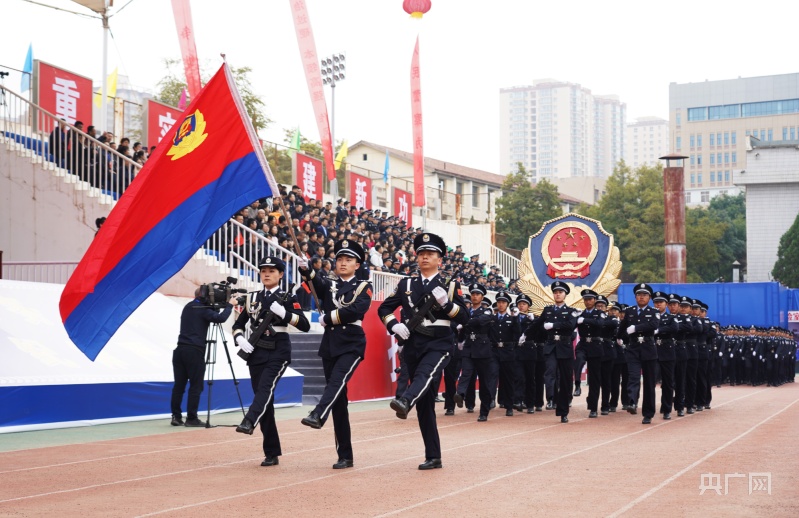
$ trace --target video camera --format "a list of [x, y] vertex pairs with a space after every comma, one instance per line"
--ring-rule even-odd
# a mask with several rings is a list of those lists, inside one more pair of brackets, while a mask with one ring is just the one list
[[[247, 293], [247, 289], [237, 289], [232, 287], [237, 283], [237, 279], [233, 277], [227, 277], [226, 281], [206, 284], [200, 286], [200, 300], [203, 304], [215, 309], [220, 309], [225, 306], [233, 293]], [[237, 298], [238, 305], [243, 305], [246, 301], [246, 296], [242, 296]]]

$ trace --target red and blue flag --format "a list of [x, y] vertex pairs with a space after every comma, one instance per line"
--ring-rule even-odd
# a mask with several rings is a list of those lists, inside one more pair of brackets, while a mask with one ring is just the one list
[[140, 304], [183, 267], [208, 238], [238, 210], [256, 200], [278, 192], [277, 185], [266, 161], [229, 69], [225, 63], [183, 113], [183, 120], [172, 128], [115, 206], [66, 285], [60, 300], [60, 313], [69, 338], [93, 361], [115, 332]]

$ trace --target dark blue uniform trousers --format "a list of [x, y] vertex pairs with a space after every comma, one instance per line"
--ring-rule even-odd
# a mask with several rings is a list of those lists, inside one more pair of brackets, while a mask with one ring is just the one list
[[171, 411], [173, 415], [180, 415], [183, 396], [187, 382], [190, 382], [187, 403], [187, 419], [196, 418], [201, 394], [203, 390], [205, 367], [204, 348], [186, 345], [179, 345], [173, 352], [172, 362], [175, 382], [173, 387], [171, 401]]
[[325, 389], [318, 404], [314, 410], [321, 418], [323, 425], [332, 411], [337, 453], [339, 459], [353, 460], [353, 456], [348, 409], [347, 385], [362, 357], [355, 353], [346, 353], [332, 358], [322, 358], [326, 384]]
[[436, 378], [440, 381], [441, 374], [451, 358], [448, 352], [429, 351], [419, 356], [406, 350], [406, 365], [408, 366], [411, 383], [402, 396], [409, 401], [410, 405], [416, 407], [417, 416], [421, 433], [425, 446], [425, 459], [441, 459], [440, 441], [437, 426], [435, 412], [435, 400], [438, 387], [433, 385]]
[[290, 362], [276, 359], [260, 364], [249, 366], [251, 381], [254, 397], [245, 418], [254, 424], [259, 424], [263, 437], [263, 449], [265, 456], [280, 456], [282, 452], [274, 415], [274, 394], [278, 383]]

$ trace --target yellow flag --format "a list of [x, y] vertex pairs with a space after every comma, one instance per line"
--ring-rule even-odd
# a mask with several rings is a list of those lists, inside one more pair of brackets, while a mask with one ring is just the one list
[[334, 166], [337, 171], [341, 166], [342, 161], [347, 157], [348, 153], [348, 144], [346, 138], [342, 143], [342, 144], [337, 154], [334, 162]]
[[[115, 68], [113, 72], [107, 77], [108, 95], [110, 97], [115, 98], [116, 94], [118, 78], [118, 68]], [[102, 101], [102, 87], [99, 91], [94, 94], [94, 103], [98, 108], [101, 107]]]

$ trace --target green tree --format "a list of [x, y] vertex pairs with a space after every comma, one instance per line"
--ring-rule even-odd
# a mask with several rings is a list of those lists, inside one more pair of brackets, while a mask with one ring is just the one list
[[509, 174], [503, 183], [502, 190], [502, 195], [496, 202], [496, 217], [497, 231], [506, 236], [506, 247], [517, 249], [522, 249], [528, 246], [529, 236], [535, 233], [545, 221], [555, 218], [562, 214], [557, 187], [545, 180], [540, 181], [533, 187], [529, 180], [528, 175], [523, 165], [519, 163], [517, 172]]
[[710, 216], [713, 220], [727, 225], [725, 233], [717, 244], [720, 268], [723, 276], [727, 279], [733, 262], [737, 260], [742, 264], [746, 265], [746, 210], [744, 193], [734, 196], [722, 195], [711, 199], [708, 209]]
[[698, 207], [686, 209], [686, 230], [687, 270], [686, 275], [687, 281], [692, 283], [711, 282], [726, 276], [732, 261], [726, 262], [722, 261], [721, 245], [725, 234], [728, 230], [729, 224], [718, 220], [708, 209]]
[[773, 278], [785, 285], [792, 288], [799, 288], [799, 252], [799, 213], [792, 226], [781, 236], [777, 254], [777, 260], [773, 268], [772, 273]]
[[[261, 98], [253, 92], [253, 88], [249, 76], [252, 68], [246, 67], [230, 68], [246, 110], [251, 119], [256, 131], [264, 129], [273, 121], [264, 113], [265, 104]], [[165, 59], [163, 63], [168, 73], [157, 83], [158, 91], [154, 99], [173, 106], [178, 105], [183, 88], [187, 86], [185, 81], [181, 79], [183, 75], [182, 61], [177, 59]], [[204, 84], [211, 78], [206, 72], [201, 70]]]

